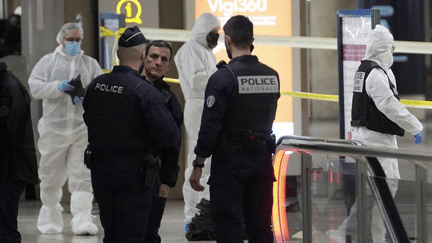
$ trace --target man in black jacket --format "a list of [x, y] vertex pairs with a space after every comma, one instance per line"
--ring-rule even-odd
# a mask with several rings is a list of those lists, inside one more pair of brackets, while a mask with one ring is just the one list
[[152, 84], [141, 78], [141, 70], [144, 66], [146, 39], [137, 26], [127, 28], [119, 39], [117, 54], [121, 64], [114, 67], [111, 73], [102, 75], [94, 79], [88, 87], [83, 101], [84, 115], [84, 121], [88, 127], [89, 141], [91, 152], [91, 167], [92, 184], [99, 207], [101, 222], [105, 232], [104, 242], [145, 242], [147, 225], [152, 203], [151, 194], [155, 179], [160, 163], [153, 155], [155, 144], [162, 146], [174, 146], [180, 142], [181, 132], [163, 101], [159, 91]]
[[232, 242], [243, 242], [242, 226], [244, 221], [246, 226], [249, 242], [273, 242], [273, 234], [271, 228], [271, 216], [273, 201], [272, 192], [275, 179], [272, 163], [272, 154], [275, 148], [275, 142], [272, 133], [272, 127], [276, 112], [277, 102], [280, 96], [279, 74], [273, 69], [260, 62], [257, 57], [251, 54], [253, 39], [253, 24], [246, 16], [238, 15], [230, 18], [223, 27], [225, 35], [225, 45], [228, 56], [231, 60], [228, 65], [221, 66], [208, 80], [205, 93], [205, 101], [197, 145], [194, 150], [196, 158], [192, 163], [194, 168], [189, 180], [193, 189], [201, 192], [206, 188], [200, 184], [202, 169], [205, 165], [205, 158], [212, 156], [210, 175], [208, 182], [210, 186], [210, 206], [212, 219], [215, 224], [218, 243]]
[[0, 242], [9, 243], [21, 242], [21, 236], [17, 229], [17, 221], [19, 201], [21, 195], [25, 188], [27, 183], [34, 184], [38, 183], [37, 163], [32, 126], [30, 108], [30, 104], [31, 100], [26, 89], [17, 78], [7, 71], [7, 67], [4, 62], [0, 62]]
[[[178, 163], [180, 147], [180, 142], [174, 146], [159, 148], [157, 154], [161, 161], [161, 168], [153, 188], [152, 197], [152, 208], [149, 217], [146, 239], [145, 243], [161, 243], [161, 238], [158, 234], [158, 232], [163, 214], [165, 205], [170, 189], [176, 185], [179, 169]], [[163, 80], [164, 75], [170, 68], [172, 56], [172, 48], [170, 43], [162, 40], [156, 40], [149, 43], [146, 48], [146, 54], [144, 62], [144, 70], [142, 73], [146, 78], [150, 82], [160, 91], [167, 108], [171, 113], [179, 129], [180, 129], [183, 122], [183, 113], [180, 104], [175, 95], [171, 90], [169, 84]]]

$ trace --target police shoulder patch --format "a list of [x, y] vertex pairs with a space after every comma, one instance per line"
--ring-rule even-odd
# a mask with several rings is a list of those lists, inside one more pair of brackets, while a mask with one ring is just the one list
[[214, 105], [215, 101], [215, 96], [211, 95], [207, 97], [206, 102], [207, 107], [210, 108]]

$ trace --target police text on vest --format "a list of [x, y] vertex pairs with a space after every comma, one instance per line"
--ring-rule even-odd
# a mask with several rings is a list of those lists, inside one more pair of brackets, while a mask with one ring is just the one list
[[238, 76], [237, 79], [238, 79], [239, 91], [240, 94], [253, 93], [278, 93], [279, 91], [279, 86], [277, 76]]
[[106, 91], [104, 92], [120, 93], [118, 94], [122, 93], [123, 89], [123, 86], [118, 86], [114, 85], [104, 84], [96, 83], [95, 90]]
[[363, 91], [364, 84], [365, 72], [356, 72], [354, 79], [354, 83], [353, 92], [357, 92], [362, 93]]

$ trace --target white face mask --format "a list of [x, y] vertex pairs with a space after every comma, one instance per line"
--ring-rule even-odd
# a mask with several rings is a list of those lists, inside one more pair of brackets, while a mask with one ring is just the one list
[[388, 69], [389, 68], [392, 66], [394, 58], [393, 60], [393, 54], [394, 53], [391, 52], [387, 53], [387, 54], [385, 58], [385, 65], [388, 65]]
[[66, 41], [65, 44], [65, 52], [71, 56], [75, 56], [76, 54], [80, 52], [81, 48], [80, 46], [81, 46], [80, 42], [72, 41], [74, 42]]

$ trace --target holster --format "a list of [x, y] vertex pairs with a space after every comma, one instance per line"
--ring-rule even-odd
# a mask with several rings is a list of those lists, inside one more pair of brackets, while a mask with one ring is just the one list
[[88, 169], [91, 169], [92, 161], [92, 152], [90, 146], [91, 145], [88, 145], [85, 151], [84, 156], [84, 163]]
[[147, 187], [151, 188], [153, 185], [155, 177], [156, 177], [161, 166], [161, 162], [159, 157], [154, 157], [151, 153], [147, 153], [144, 158], [144, 186]]

